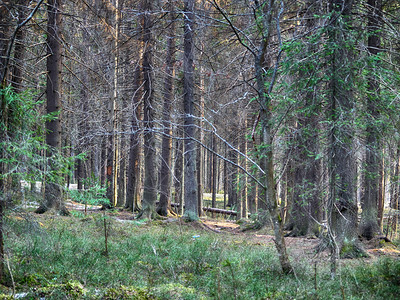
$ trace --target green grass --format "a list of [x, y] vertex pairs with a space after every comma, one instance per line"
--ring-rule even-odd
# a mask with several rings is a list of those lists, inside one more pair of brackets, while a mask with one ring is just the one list
[[6, 224], [6, 248], [10, 265], [16, 285], [17, 292], [29, 292], [24, 299], [36, 299], [41, 296], [47, 299], [309, 299], [343, 299], [343, 295], [348, 299], [395, 299], [400, 291], [400, 261], [387, 259], [371, 264], [358, 264], [359, 266], [342, 268], [341, 280], [331, 280], [328, 270], [319, 265], [316, 278], [312, 264], [308, 262], [293, 262], [297, 274], [287, 276], [281, 274], [279, 264], [273, 248], [266, 246], [252, 244], [242, 237], [206, 232], [192, 225], [175, 223], [164, 224], [159, 222], [148, 224], [138, 222], [122, 223], [110, 219], [109, 254], [104, 256], [104, 224], [101, 216], [84, 218], [80, 217], [43, 217], [39, 220], [27, 214], [25, 218], [8, 217]]

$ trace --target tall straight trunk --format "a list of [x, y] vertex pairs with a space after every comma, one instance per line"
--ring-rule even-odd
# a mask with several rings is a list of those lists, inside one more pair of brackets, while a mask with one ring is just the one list
[[353, 70], [350, 66], [352, 59], [352, 51], [351, 38], [347, 36], [350, 32], [349, 28], [351, 20], [352, 1], [331, 0], [330, 7], [333, 18], [328, 28], [329, 36], [328, 42], [332, 49], [330, 59], [330, 100], [329, 117], [331, 122], [329, 136], [330, 141], [329, 158], [329, 172], [330, 176], [328, 210], [328, 224], [331, 248], [331, 276], [334, 277], [336, 273], [336, 260], [339, 256], [344, 257], [356, 257], [363, 253], [358, 241], [358, 210], [355, 190], [356, 186], [356, 166], [354, 146], [354, 127], [353, 123], [354, 95], [349, 87], [354, 85], [353, 81], [354, 77]]
[[[238, 169], [237, 171], [238, 156], [237, 152], [231, 149], [228, 149], [228, 156], [229, 160], [234, 163], [228, 165], [228, 201], [227, 205], [228, 207], [232, 207], [237, 206], [238, 196], [237, 190], [238, 186]], [[232, 144], [235, 149], [237, 144], [237, 143], [234, 139], [234, 141]]]
[[[248, 201], [248, 178], [247, 176], [244, 172], [242, 175], [240, 187], [241, 193], [241, 198], [240, 200], [241, 204], [242, 218], [243, 218], [247, 219], [248, 215], [249, 206]], [[246, 138], [247, 128], [247, 111], [243, 111], [244, 115], [242, 119], [241, 147], [240, 148], [241, 152], [246, 156], [247, 156], [248, 149], [247, 136]], [[243, 158], [241, 163], [244, 170], [247, 172], [248, 168], [247, 165], [247, 159]]]
[[140, 211], [141, 209], [136, 196], [138, 187], [140, 182], [140, 173], [139, 175], [140, 167], [140, 137], [139, 133], [140, 127], [140, 116], [142, 91], [141, 86], [141, 81], [142, 47], [143, 44], [141, 42], [139, 58], [134, 72], [133, 85], [133, 108], [131, 124], [131, 132], [129, 152], [129, 164], [127, 174], [126, 208], [132, 211]]
[[196, 151], [195, 140], [194, 103], [194, 18], [195, 0], [184, 0], [184, 63], [184, 85], [183, 89], [184, 97], [183, 101], [184, 107], [184, 132], [185, 136], [184, 171], [184, 187], [185, 209], [184, 215], [189, 221], [198, 220], [197, 184], [196, 179]]
[[[200, 101], [199, 106], [199, 142], [200, 142], [197, 146], [197, 155], [196, 159], [197, 175], [198, 195], [197, 193], [198, 203], [198, 212], [200, 218], [203, 214], [203, 200], [204, 178], [204, 166], [205, 152], [203, 147], [205, 134], [204, 133], [204, 120], [205, 98], [204, 87], [205, 83], [204, 76], [204, 67], [200, 65], [200, 86], [199, 91], [200, 95], [199, 100]], [[201, 54], [203, 56], [204, 46], [202, 43], [201, 48]], [[201, 4], [204, 5], [204, 3]]]
[[[212, 208], [216, 208], [216, 204], [217, 184], [217, 157], [213, 152], [211, 155], [212, 162], [212, 166], [211, 170], [212, 174], [211, 186], [212, 200]], [[215, 134], [213, 134], [212, 137], [212, 148], [214, 152], [217, 152], [217, 142]], [[212, 214], [213, 218], [214, 216], [214, 211]]]
[[46, 87], [47, 103], [47, 114], [55, 116], [55, 118], [46, 122], [46, 142], [48, 147], [47, 151], [47, 155], [49, 162], [48, 168], [56, 174], [56, 179], [52, 181], [46, 179], [45, 188], [44, 203], [35, 211], [38, 213], [43, 213], [52, 207], [64, 214], [69, 214], [64, 204], [62, 192], [62, 185], [59, 178], [60, 176], [58, 168], [53, 160], [58, 158], [56, 156], [61, 154], [61, 113], [62, 78], [61, 74], [62, 70], [62, 57], [63, 47], [60, 39], [62, 28], [62, 0], [48, 0], [47, 13], [48, 11], [47, 38], [47, 83]]
[[179, 204], [178, 210], [178, 214], [182, 216], [183, 210], [183, 203], [184, 205], [183, 198], [183, 160], [184, 144], [179, 138], [176, 142], [175, 149], [175, 153], [174, 174], [174, 187], [175, 195], [174, 202], [178, 204]]
[[153, 9], [152, 0], [143, 0], [143, 15], [142, 19], [143, 37], [144, 48], [142, 69], [143, 75], [144, 107], [144, 118], [143, 122], [144, 126], [144, 164], [145, 170], [144, 187], [141, 216], [151, 219], [155, 216], [155, 206], [157, 195], [157, 174], [155, 162], [156, 153], [155, 148], [155, 138], [153, 130], [154, 122], [154, 88], [152, 64], [153, 54], [152, 21], [151, 13]]
[[172, 141], [172, 133], [171, 114], [173, 98], [173, 84], [174, 68], [176, 47], [175, 36], [175, 24], [174, 1], [170, 0], [169, 3], [170, 17], [170, 21], [168, 34], [166, 62], [164, 87], [163, 96], [164, 100], [163, 115], [163, 128], [164, 134], [162, 138], [162, 147], [160, 179], [160, 193], [159, 204], [157, 210], [158, 213], [163, 216], [167, 216], [171, 205], [171, 173], [172, 169], [171, 163]]
[[397, 211], [399, 208], [400, 183], [400, 144], [398, 144], [397, 147], [394, 166], [394, 170], [392, 170], [391, 182], [390, 187], [391, 185], [390, 200], [390, 208], [396, 212], [391, 216], [389, 216], [388, 222], [387, 235], [390, 229], [390, 239], [397, 237], [398, 219]]
[[[320, 184], [318, 178], [320, 164], [320, 160], [316, 159], [319, 150], [318, 139], [318, 122], [317, 117], [320, 113], [320, 106], [313, 92], [314, 86], [306, 86], [303, 93], [302, 89], [299, 94], [301, 110], [297, 117], [295, 136], [293, 140], [295, 155], [293, 161], [289, 162], [294, 164], [294, 179], [293, 200], [290, 213], [292, 226], [291, 236], [301, 236], [309, 234], [318, 234], [318, 222], [322, 221], [322, 207], [320, 199]], [[308, 0], [305, 4], [307, 8], [304, 18], [305, 18], [306, 31], [312, 31], [315, 26], [314, 14], [318, 12], [316, 7], [317, 3], [315, 0]], [[299, 78], [306, 78], [314, 76], [315, 69], [308, 70], [306, 67], [299, 72]], [[315, 46], [309, 45], [300, 59], [306, 60], [308, 55], [316, 52]]]
[[[376, 120], [379, 119], [380, 114], [378, 105], [380, 96], [380, 89], [378, 79], [375, 74], [375, 68], [371, 66], [367, 79], [367, 110], [370, 115], [367, 122], [366, 135], [366, 142], [365, 146], [366, 150], [365, 164], [363, 172], [363, 176], [364, 190], [361, 197], [361, 204], [362, 210], [360, 226], [360, 234], [364, 237], [368, 239], [372, 238], [381, 231], [378, 222], [378, 215], [379, 205], [381, 198], [379, 193], [380, 189], [380, 183], [383, 179], [380, 169], [380, 163], [382, 159], [380, 155], [381, 149], [379, 135], [379, 128], [377, 128]], [[368, 52], [370, 56], [375, 56], [379, 54], [381, 43], [378, 31], [380, 29], [382, 0], [368, 0], [368, 42]]]
[[[6, 199], [5, 195], [6, 191], [6, 180], [2, 177], [6, 172], [7, 165], [4, 160], [5, 158], [5, 153], [3, 145], [0, 145], [0, 284], [6, 284], [6, 277], [4, 255], [4, 246], [3, 223], [4, 214]], [[9, 22], [10, 16], [7, 5], [3, 1], [0, 5], [0, 89], [4, 89], [6, 86], [7, 71], [6, 64], [6, 56], [9, 39]], [[8, 118], [7, 107], [4, 95], [0, 96], [0, 123], [7, 129], [7, 122]], [[7, 130], [0, 130], [0, 143], [6, 142], [7, 137]]]

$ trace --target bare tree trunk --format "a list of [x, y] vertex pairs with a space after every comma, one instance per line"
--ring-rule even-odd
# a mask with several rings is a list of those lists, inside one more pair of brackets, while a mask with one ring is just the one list
[[175, 203], [179, 203], [178, 211], [178, 215], [182, 215], [183, 211], [183, 207], [184, 203], [183, 198], [183, 161], [184, 143], [180, 140], [179, 139], [176, 141], [175, 152], [174, 176]]
[[129, 163], [127, 177], [126, 208], [132, 211], [140, 211], [141, 209], [138, 203], [138, 199], [136, 199], [138, 186], [140, 181], [140, 173], [139, 175], [140, 167], [139, 165], [140, 161], [140, 137], [139, 133], [140, 127], [140, 115], [142, 91], [141, 88], [141, 75], [142, 53], [142, 43], [139, 52], [139, 58], [134, 72], [133, 87], [133, 108], [131, 124], [131, 132], [129, 152]]
[[198, 219], [197, 185], [196, 178], [196, 148], [194, 139], [195, 137], [194, 108], [194, 45], [193, 40], [194, 32], [194, 14], [195, 0], [184, 0], [184, 84], [184, 123], [185, 143], [184, 166], [184, 179], [185, 217], [191, 221]]
[[151, 0], [143, 0], [143, 17], [142, 21], [144, 49], [143, 60], [143, 78], [144, 82], [143, 86], [144, 92], [144, 159], [145, 168], [144, 189], [143, 197], [141, 217], [145, 217], [151, 219], [156, 216], [155, 206], [157, 195], [157, 175], [155, 161], [156, 154], [155, 143], [155, 138], [153, 130], [154, 122], [154, 88], [152, 64], [153, 54], [152, 21], [151, 15], [153, 8]]
[[[211, 172], [212, 172], [211, 188], [212, 198], [212, 208], [216, 208], [216, 199], [217, 189], [216, 191], [217, 185], [217, 156], [213, 153], [209, 153], [211, 154], [212, 164]], [[212, 148], [214, 152], [217, 152], [217, 144], [215, 134], [212, 134]], [[215, 217], [214, 213], [212, 213], [212, 217]]]
[[[61, 74], [62, 70], [62, 57], [63, 47], [60, 39], [62, 28], [62, 15], [61, 10], [63, 5], [61, 0], [49, 0], [47, 9], [48, 13], [47, 38], [47, 83], [46, 87], [47, 103], [47, 114], [52, 115], [56, 115], [60, 113], [61, 107], [61, 101], [62, 87], [61, 89], [62, 78]], [[56, 177], [60, 176], [56, 163], [57, 157], [61, 152], [61, 115], [58, 116], [52, 120], [46, 122], [46, 142], [48, 146], [47, 155], [49, 162], [49, 168], [57, 174]], [[45, 187], [45, 196], [44, 203], [35, 211], [38, 213], [45, 213], [49, 208], [54, 208], [64, 214], [69, 214], [64, 204], [62, 192], [62, 186], [59, 179], [52, 181], [46, 180]]]
[[162, 140], [161, 171], [160, 172], [160, 193], [159, 204], [157, 210], [158, 213], [163, 216], [167, 216], [170, 209], [171, 201], [171, 174], [172, 170], [171, 165], [172, 137], [172, 133], [171, 114], [173, 98], [173, 84], [174, 68], [176, 47], [175, 36], [175, 18], [176, 14], [173, 12], [174, 8], [174, 1], [170, 0], [169, 3], [170, 17], [170, 21], [168, 34], [166, 64], [165, 70], [164, 93], [163, 121], [164, 133]]

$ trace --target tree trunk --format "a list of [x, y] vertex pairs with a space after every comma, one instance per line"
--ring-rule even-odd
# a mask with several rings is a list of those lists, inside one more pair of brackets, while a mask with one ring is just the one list
[[174, 184], [175, 198], [174, 202], [179, 204], [178, 211], [178, 215], [182, 215], [183, 211], [183, 207], [184, 203], [183, 198], [183, 160], [184, 144], [181, 139], [176, 141], [175, 152], [174, 177]]
[[354, 150], [354, 126], [351, 121], [353, 119], [354, 97], [349, 87], [355, 85], [352, 81], [354, 77], [353, 70], [350, 66], [352, 58], [352, 44], [348, 45], [352, 38], [346, 36], [349, 32], [352, 1], [331, 0], [330, 4], [333, 20], [329, 27], [329, 42], [333, 48], [330, 63], [331, 70], [330, 91], [330, 131], [329, 135], [330, 141], [330, 173], [328, 212], [328, 223], [331, 242], [331, 274], [335, 277], [336, 269], [336, 259], [339, 255], [343, 257], [356, 257], [363, 253], [358, 240], [358, 229], [357, 204], [355, 192], [356, 176], [356, 168]]
[[161, 171], [160, 172], [160, 193], [159, 204], [157, 210], [158, 213], [163, 216], [167, 216], [171, 201], [171, 170], [172, 172], [171, 163], [172, 139], [172, 133], [171, 114], [173, 98], [173, 84], [174, 68], [176, 47], [175, 36], [175, 18], [176, 14], [173, 12], [174, 8], [174, 1], [170, 0], [169, 3], [170, 17], [170, 21], [168, 34], [166, 64], [165, 71], [164, 91], [163, 98], [164, 96], [163, 119], [164, 134], [162, 138]]
[[140, 211], [141, 209], [138, 203], [138, 199], [136, 199], [137, 191], [139, 185], [140, 177], [139, 171], [140, 171], [139, 161], [140, 157], [140, 132], [139, 134], [140, 126], [140, 116], [142, 92], [141, 85], [142, 44], [140, 42], [139, 58], [134, 72], [133, 89], [133, 108], [131, 124], [131, 132], [129, 152], [129, 163], [127, 175], [126, 207], [126, 208], [132, 211]]
[[46, 87], [47, 103], [47, 114], [57, 116], [53, 119], [46, 122], [46, 142], [48, 146], [47, 155], [49, 162], [48, 166], [51, 172], [54, 172], [56, 179], [50, 181], [48, 175], [45, 185], [45, 196], [44, 203], [35, 211], [38, 213], [45, 213], [48, 209], [53, 208], [59, 211], [63, 214], [69, 214], [64, 204], [62, 192], [62, 185], [58, 168], [54, 160], [57, 160], [57, 155], [61, 155], [61, 101], [62, 87], [61, 89], [62, 78], [61, 74], [62, 70], [62, 57], [63, 47], [60, 39], [62, 28], [62, 14], [60, 10], [62, 9], [62, 1], [49, 0], [47, 8], [48, 14], [47, 37], [47, 83]]
[[184, 181], [185, 217], [191, 221], [198, 219], [197, 185], [196, 178], [196, 148], [194, 138], [196, 137], [195, 133], [194, 110], [194, 45], [193, 41], [194, 29], [194, 12], [195, 0], [184, 0], [184, 75], [184, 86], [183, 90], [184, 94], [184, 127], [185, 141], [184, 168]]
[[[216, 208], [217, 180], [217, 156], [213, 153], [211, 153], [212, 165], [211, 171], [212, 173], [211, 187], [212, 201], [212, 205], [211, 203], [212, 208]], [[212, 148], [214, 152], [217, 152], [217, 144], [215, 134], [212, 134]], [[212, 213], [212, 217], [215, 217], [214, 213]]]
[[292, 273], [293, 270], [288, 257], [283, 231], [283, 225], [277, 199], [275, 178], [274, 174], [273, 151], [273, 146], [271, 122], [272, 110], [271, 98], [267, 86], [267, 79], [264, 70], [267, 51], [270, 38], [274, 0], [269, 0], [268, 5], [259, 8], [259, 14], [263, 17], [262, 39], [254, 58], [254, 64], [257, 92], [260, 105], [260, 119], [262, 134], [262, 143], [263, 147], [259, 148], [261, 164], [264, 172], [264, 197], [266, 205], [270, 214], [273, 225], [275, 240], [274, 240], [283, 273]]
[[[382, 159], [379, 155], [381, 150], [378, 125], [375, 121], [379, 119], [380, 114], [378, 106], [380, 95], [380, 89], [378, 79], [375, 75], [375, 69], [373, 66], [369, 71], [367, 78], [368, 82], [367, 87], [367, 112], [370, 114], [367, 120], [366, 139], [366, 153], [365, 164], [363, 174], [364, 191], [361, 198], [361, 204], [362, 210], [360, 228], [360, 235], [368, 239], [372, 239], [375, 235], [380, 233], [380, 227], [378, 223], [378, 206], [380, 198], [379, 192], [380, 182], [382, 179], [380, 171], [380, 162]], [[377, 31], [380, 29], [381, 7], [382, 5], [381, 0], [368, 0], [368, 42], [368, 52], [370, 56], [375, 56], [379, 54], [380, 44], [380, 37]]]
[[153, 54], [152, 23], [152, 19], [151, 15], [153, 8], [151, 0], [143, 0], [143, 13], [142, 22], [144, 50], [142, 67], [144, 84], [143, 83], [144, 97], [144, 158], [145, 170], [144, 187], [141, 216], [150, 219], [154, 218], [156, 214], [155, 206], [157, 195], [157, 174], [155, 162], [156, 155], [155, 142], [155, 138], [153, 130], [154, 122], [154, 88], [152, 64]]

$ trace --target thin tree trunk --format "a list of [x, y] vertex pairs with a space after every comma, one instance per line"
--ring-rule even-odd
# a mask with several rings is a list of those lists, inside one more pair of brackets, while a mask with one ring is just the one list
[[176, 141], [175, 152], [174, 176], [175, 203], [179, 204], [178, 210], [178, 214], [182, 216], [183, 210], [183, 192], [182, 194], [183, 188], [183, 161], [184, 143], [180, 140], [179, 139]]
[[[212, 208], [216, 208], [216, 204], [217, 184], [217, 156], [213, 153], [211, 153], [212, 165], [211, 171], [212, 173], [211, 187], [212, 199], [212, 205], [211, 203]], [[217, 152], [217, 146], [215, 134], [213, 134], [212, 137], [212, 148], [214, 152]], [[214, 213], [212, 213], [212, 217], [215, 217]]]

